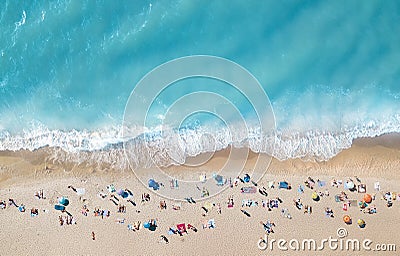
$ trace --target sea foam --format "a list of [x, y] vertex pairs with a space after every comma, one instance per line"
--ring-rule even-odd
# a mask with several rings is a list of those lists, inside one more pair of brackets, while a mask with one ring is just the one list
[[52, 159], [56, 161], [70, 161], [78, 163], [86, 162], [99, 164], [104, 163], [117, 167], [124, 168], [128, 165], [124, 151], [124, 147], [129, 150], [130, 164], [134, 167], [146, 167], [178, 165], [184, 164], [186, 158], [196, 156], [202, 153], [219, 151], [231, 146], [239, 148], [248, 147], [253, 151], [271, 155], [279, 160], [298, 158], [309, 161], [325, 161], [330, 159], [351, 146], [354, 139], [366, 137], [374, 137], [389, 133], [398, 132], [400, 128], [400, 114], [392, 118], [389, 122], [385, 123], [370, 122], [359, 126], [345, 128], [340, 131], [324, 131], [312, 130], [300, 132], [293, 132], [278, 130], [273, 134], [259, 134], [259, 129], [254, 128], [246, 135], [241, 131], [234, 131], [223, 128], [205, 131], [204, 129], [181, 129], [168, 132], [154, 131], [149, 131], [134, 138], [123, 138], [121, 127], [113, 127], [106, 130], [88, 131], [80, 131], [74, 130], [68, 131], [52, 130], [42, 127], [27, 131], [19, 135], [12, 135], [4, 131], [0, 133], [0, 150], [8, 150], [15, 151], [24, 149], [32, 151], [45, 147], [55, 148]]

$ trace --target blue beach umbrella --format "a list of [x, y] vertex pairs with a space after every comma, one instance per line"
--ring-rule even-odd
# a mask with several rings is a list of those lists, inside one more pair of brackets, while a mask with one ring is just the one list
[[67, 198], [63, 197], [59, 198], [58, 202], [62, 205], [64, 206], [68, 206], [69, 204], [69, 200]]
[[61, 205], [56, 205], [54, 206], [55, 210], [57, 210], [61, 211], [65, 210], [65, 206]]
[[150, 179], [148, 182], [148, 186], [151, 188], [153, 188], [153, 190], [157, 190], [159, 189], [159, 185], [154, 179]]
[[121, 189], [119, 190], [118, 191], [118, 195], [119, 195], [123, 198], [127, 198], [129, 196], [128, 192], [125, 191]]
[[243, 179], [246, 183], [250, 182], [250, 178], [249, 174], [245, 174], [244, 178]]

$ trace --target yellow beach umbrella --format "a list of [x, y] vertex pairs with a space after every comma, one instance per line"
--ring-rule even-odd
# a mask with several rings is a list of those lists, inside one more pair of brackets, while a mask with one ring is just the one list
[[313, 200], [318, 201], [319, 199], [319, 194], [318, 196], [317, 192], [314, 191], [311, 196]]
[[365, 221], [361, 219], [358, 219], [357, 224], [358, 224], [360, 228], [364, 228], [366, 224], [365, 225]]

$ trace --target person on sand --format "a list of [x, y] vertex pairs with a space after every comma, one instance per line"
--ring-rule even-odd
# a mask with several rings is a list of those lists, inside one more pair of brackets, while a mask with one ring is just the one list
[[197, 232], [197, 228], [196, 228], [190, 224], [187, 225], [188, 229], [194, 230], [192, 231]]
[[71, 189], [76, 193], [77, 191], [73, 186], [69, 185], [68, 188]]
[[6, 202], [5, 201], [1, 201], [0, 203], [0, 207], [1, 209], [5, 209], [6, 207]]
[[343, 190], [339, 196], [340, 201], [344, 201], [348, 198], [346, 193], [345, 193]]
[[160, 238], [161, 236], [162, 241], [166, 243], [167, 244], [169, 244], [169, 241], [165, 235], [161, 235]]
[[333, 218], [334, 217], [333, 212], [334, 211], [330, 208], [329, 207], [325, 208], [325, 214], [328, 218], [329, 217]]
[[16, 207], [18, 207], [13, 198], [12, 200], [10, 197], [9, 202], [10, 207], [12, 205], [14, 205]]
[[92, 236], [92, 240], [95, 240], [95, 233], [96, 232], [92, 231], [91, 236]]

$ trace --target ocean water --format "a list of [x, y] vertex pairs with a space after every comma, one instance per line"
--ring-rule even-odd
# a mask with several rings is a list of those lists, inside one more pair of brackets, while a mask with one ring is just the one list
[[[261, 139], [256, 126], [250, 125], [249, 132], [234, 141], [225, 121], [211, 113], [198, 113], [171, 123], [180, 125], [171, 128], [172, 134], [178, 134], [181, 139], [152, 145], [167, 148], [175, 158], [160, 157], [159, 164], [181, 164], [187, 156], [225, 148], [229, 145], [248, 146], [255, 151], [263, 151], [280, 159], [297, 158], [327, 160], [351, 145], [354, 138], [372, 137], [391, 132], [400, 132], [400, 3], [396, 1], [150, 1], [22, 1], [2, 0], [0, 4], [0, 150], [36, 149], [46, 146], [58, 147], [78, 158], [79, 152], [96, 151], [106, 152], [120, 147], [123, 140], [121, 128], [126, 104], [135, 85], [152, 69], [172, 59], [193, 55], [215, 55], [235, 62], [247, 69], [259, 81], [269, 98], [274, 112], [276, 127], [274, 138]], [[199, 91], [222, 95], [239, 110], [238, 118], [250, 119], [255, 114], [251, 104], [221, 82], [210, 79], [194, 79], [197, 81], [181, 81], [191, 86], [173, 85], [156, 98], [148, 117], [148, 126], [144, 124], [146, 131], [131, 139], [137, 141], [155, 141], [161, 134], [156, 124], [164, 119], [166, 109], [178, 99]], [[136, 162], [140, 165], [149, 165], [149, 157], [137, 152]], [[195, 111], [199, 100], [185, 102], [188, 109]]]

